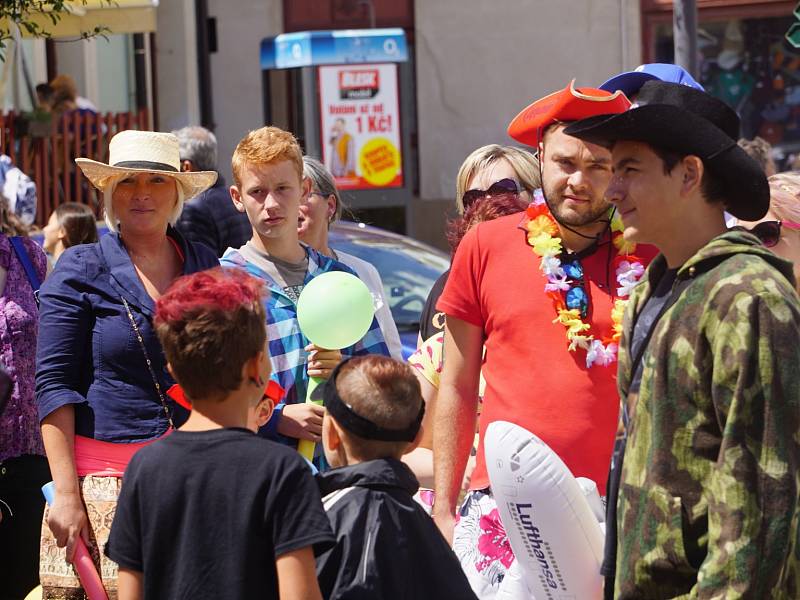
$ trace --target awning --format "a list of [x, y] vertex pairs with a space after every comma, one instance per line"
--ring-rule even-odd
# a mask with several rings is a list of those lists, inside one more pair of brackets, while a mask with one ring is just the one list
[[[63, 13], [57, 23], [53, 24], [51, 17], [47, 12], [30, 13], [29, 18], [54, 38], [79, 38], [83, 32], [92, 32], [96, 27], [103, 27], [106, 33], [115, 34], [152, 32], [156, 30], [156, 10], [159, 0], [111, 0], [110, 4], [107, 0], [69, 0], [64, 4], [67, 11]], [[23, 27], [22, 33], [25, 38], [29, 36]]]

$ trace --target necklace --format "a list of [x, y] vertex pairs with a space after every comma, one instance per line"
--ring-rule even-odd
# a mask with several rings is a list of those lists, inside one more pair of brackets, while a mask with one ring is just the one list
[[557, 224], [537, 190], [536, 201], [527, 207], [527, 241], [535, 255], [540, 257], [540, 269], [547, 279], [544, 290], [552, 300], [557, 316], [553, 323], [559, 323], [565, 328], [569, 352], [585, 351], [587, 369], [596, 365], [605, 367], [616, 361], [619, 341], [622, 331], [622, 319], [631, 291], [642, 279], [645, 269], [641, 261], [633, 255], [636, 245], [624, 240], [622, 223], [616, 213], [611, 222], [612, 242], [618, 251], [618, 256], [614, 259], [615, 275], [618, 286], [611, 313], [612, 327], [611, 333], [598, 339], [592, 331], [592, 326], [586, 321], [589, 300], [584, 287], [583, 269], [578, 259], [565, 253]]

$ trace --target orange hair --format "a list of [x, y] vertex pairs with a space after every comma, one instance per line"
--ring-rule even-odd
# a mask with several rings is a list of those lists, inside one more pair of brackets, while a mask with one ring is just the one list
[[296, 138], [290, 133], [274, 126], [266, 126], [259, 129], [251, 131], [239, 142], [232, 156], [232, 169], [234, 181], [237, 186], [241, 186], [241, 179], [245, 168], [249, 165], [268, 165], [288, 160], [293, 163], [301, 182], [303, 178], [303, 167], [302, 152]]

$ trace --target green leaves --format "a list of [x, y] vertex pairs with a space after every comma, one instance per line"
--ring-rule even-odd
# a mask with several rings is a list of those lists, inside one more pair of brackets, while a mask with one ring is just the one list
[[[13, 27], [15, 23], [24, 34], [31, 37], [46, 38], [52, 37], [48, 27], [40, 23], [41, 19], [34, 16], [45, 15], [52, 26], [56, 26], [63, 16], [71, 12], [70, 6], [79, 5], [87, 6], [87, 0], [26, 0], [3, 0], [0, 4], [0, 61], [5, 61], [5, 54], [7, 47], [7, 42], [14, 37]], [[99, 35], [103, 36], [109, 32], [108, 28], [101, 26], [97, 26], [90, 30], [82, 31], [78, 39], [88, 39]], [[101, 0], [101, 4], [115, 5], [114, 0]]]

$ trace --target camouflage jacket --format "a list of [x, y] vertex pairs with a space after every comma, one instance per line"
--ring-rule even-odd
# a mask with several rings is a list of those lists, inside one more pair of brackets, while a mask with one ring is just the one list
[[[679, 269], [676, 282], [688, 278], [692, 280], [658, 322], [644, 357], [640, 392], [632, 411], [617, 508], [619, 537], [615, 598], [672, 598], [735, 599], [799, 598], [798, 497], [800, 482], [800, 301], [795, 291], [791, 265], [765, 249], [748, 233], [731, 231], [712, 240]], [[645, 281], [633, 291], [627, 310], [619, 355], [618, 383], [622, 399], [627, 399], [633, 359], [629, 347], [636, 318], [667, 266], [661, 254], [649, 267]]]

